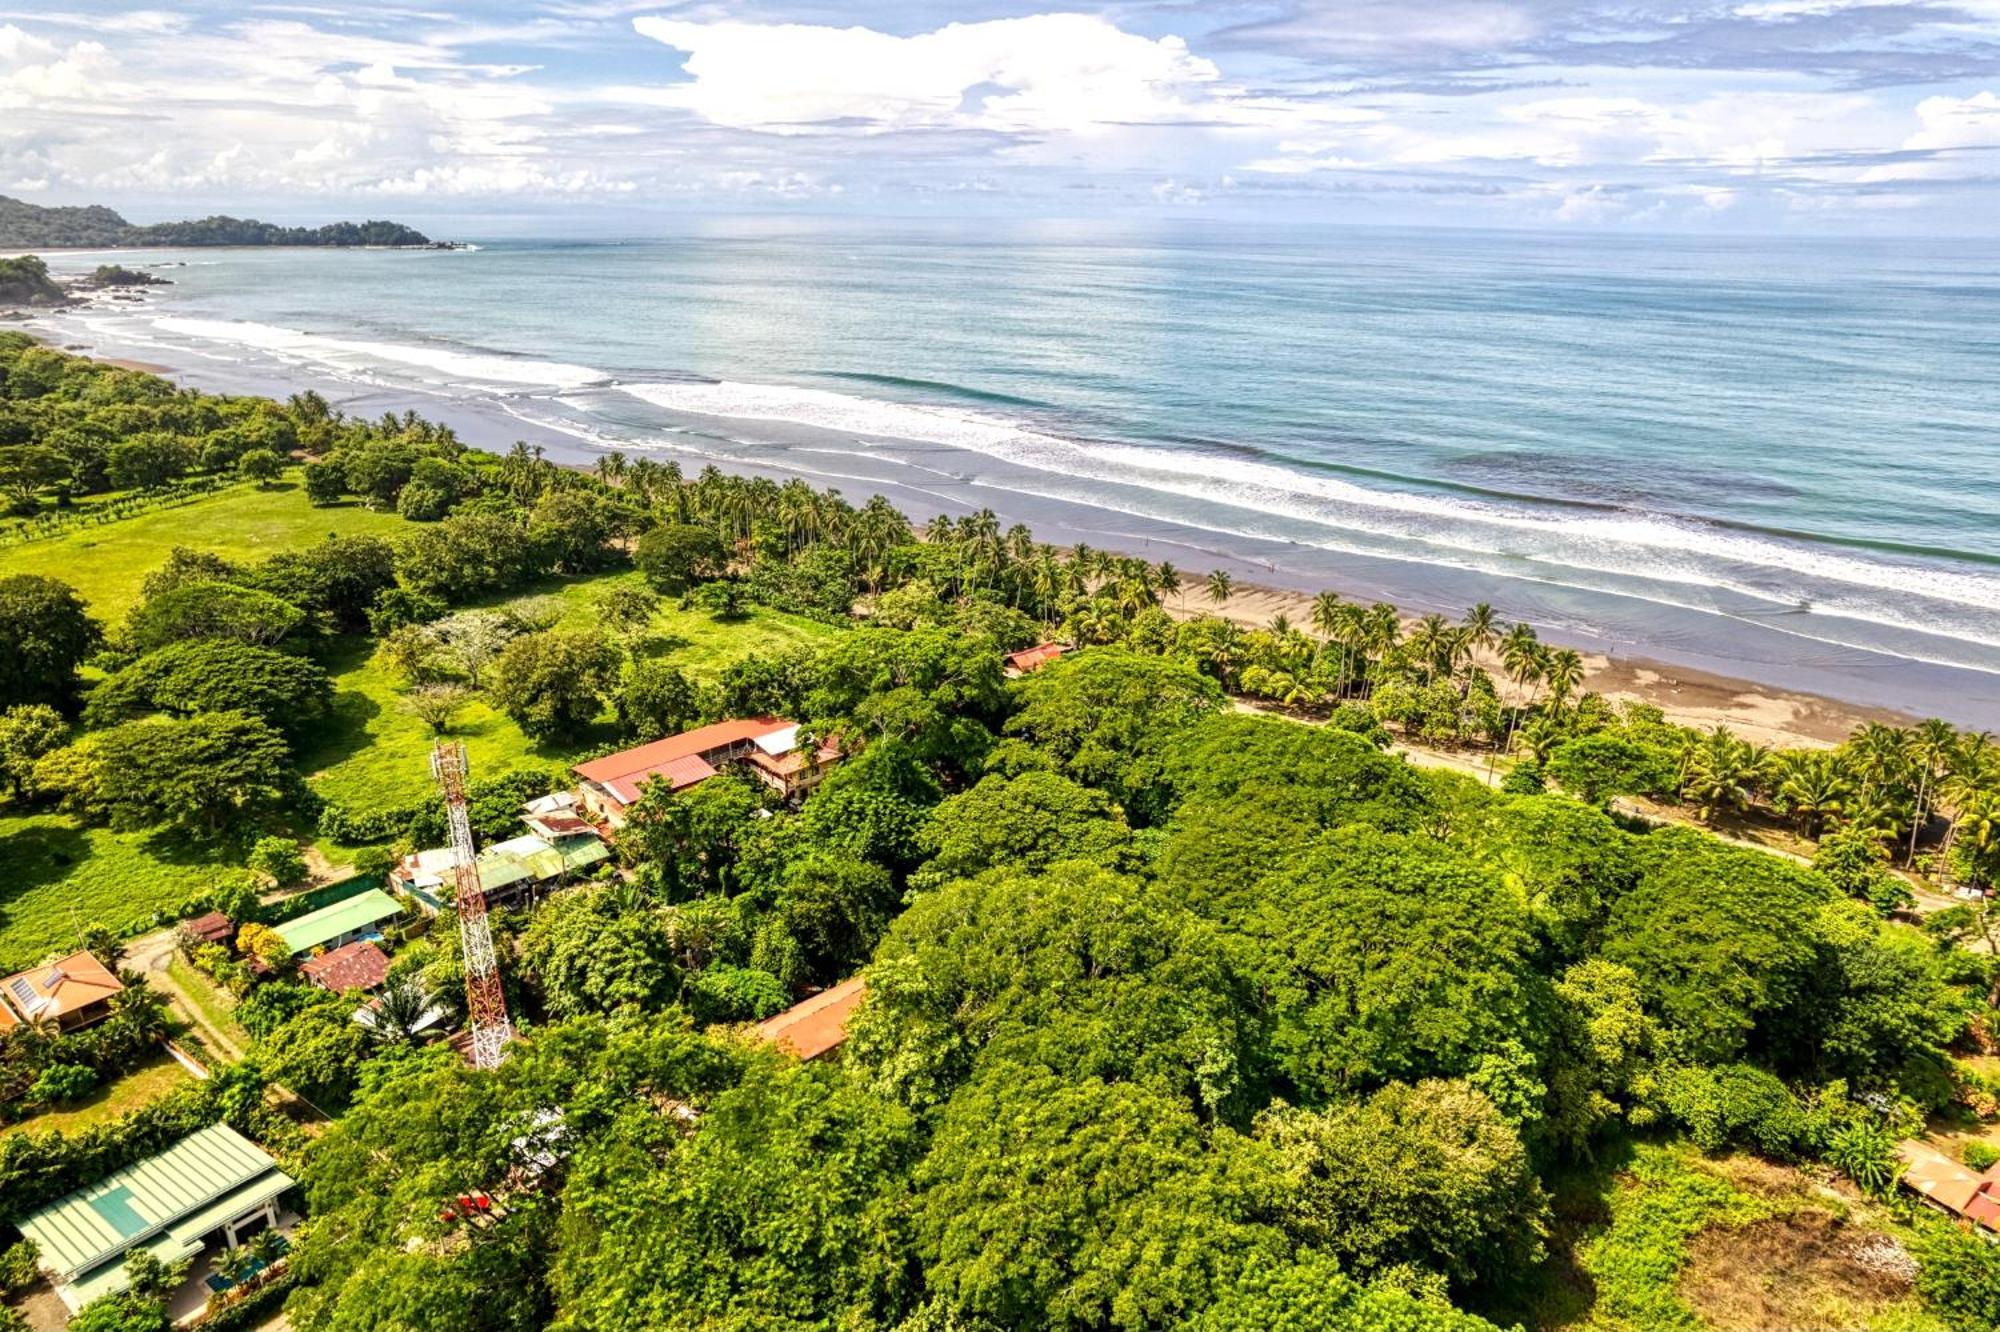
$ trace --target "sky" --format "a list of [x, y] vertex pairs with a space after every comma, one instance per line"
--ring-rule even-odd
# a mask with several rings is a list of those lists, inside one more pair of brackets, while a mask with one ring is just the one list
[[0, 0], [0, 193], [43, 203], [106, 202], [139, 221], [227, 210], [288, 220], [364, 216], [482, 220], [527, 230], [634, 231], [665, 215], [798, 213], [891, 217], [1164, 217], [1547, 228], [2000, 236], [2000, 0], [1133, 0], [1111, 4], [823, 0], [641, 5], [620, 0], [352, 4], [239, 1], [33, 8]]

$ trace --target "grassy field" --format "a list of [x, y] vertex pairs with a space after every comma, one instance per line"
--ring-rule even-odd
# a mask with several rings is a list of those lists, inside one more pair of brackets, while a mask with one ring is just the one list
[[10, 815], [0, 811], [0, 974], [31, 966], [53, 950], [75, 948], [78, 928], [100, 922], [131, 933], [145, 928], [158, 911], [173, 906], [208, 883], [220, 861], [215, 853], [192, 851], [164, 838], [77, 826], [72, 819], [58, 814]]
[[1482, 1311], [1499, 1322], [1579, 1332], [1642, 1332], [1776, 1327], [1866, 1329], [1870, 1332], [1947, 1332], [1944, 1324], [1922, 1308], [1910, 1282], [1914, 1267], [1901, 1247], [1908, 1234], [1892, 1213], [1841, 1183], [1825, 1183], [1808, 1172], [1744, 1156], [1706, 1157], [1687, 1143], [1646, 1144], [1613, 1151], [1595, 1165], [1552, 1181], [1555, 1222], [1549, 1245], [1551, 1256], [1514, 1297]]
[[[427, 726], [403, 709], [401, 682], [371, 664], [367, 644], [347, 645], [329, 665], [336, 689], [335, 718], [320, 741], [300, 757], [316, 791], [331, 800], [353, 806], [402, 804], [427, 798], [432, 789], [427, 757], [434, 740]], [[673, 663], [696, 679], [712, 679], [730, 664], [749, 656], [825, 639], [839, 630], [808, 620], [755, 607], [737, 622], [719, 623], [702, 611], [681, 611], [670, 603], [663, 608], [641, 642], [644, 655]], [[538, 746], [503, 714], [474, 697], [454, 721], [451, 737], [465, 743], [474, 776], [490, 776], [529, 765], [566, 765], [576, 755], [617, 739], [608, 711], [590, 733], [570, 745]], [[553, 596], [563, 604], [562, 628], [594, 626], [598, 602], [614, 587], [639, 580], [636, 572], [550, 582], [534, 591], [493, 604], [504, 605], [530, 597]]]
[[116, 1079], [98, 1086], [84, 1100], [59, 1110], [45, 1111], [11, 1125], [0, 1126], [0, 1138], [15, 1133], [42, 1134], [59, 1130], [71, 1135], [90, 1126], [112, 1120], [153, 1101], [192, 1079], [186, 1071], [169, 1055], [163, 1052]]
[[314, 544], [330, 535], [395, 534], [408, 528], [394, 513], [371, 512], [353, 503], [321, 508], [310, 506], [294, 480], [266, 491], [246, 484], [180, 507], [167, 508], [47, 540], [0, 548], [0, 574], [33, 573], [58, 578], [74, 586], [99, 618], [115, 620], [137, 601], [144, 577], [163, 562], [175, 545], [213, 551], [231, 560], [249, 561]]

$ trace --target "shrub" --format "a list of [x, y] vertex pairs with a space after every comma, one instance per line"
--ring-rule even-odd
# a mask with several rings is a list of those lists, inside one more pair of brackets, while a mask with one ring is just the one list
[[1809, 1123], [1805, 1109], [1775, 1075], [1747, 1064], [1731, 1064], [1718, 1067], [1679, 1067], [1667, 1069], [1660, 1078], [1660, 1090], [1667, 1112], [1687, 1130], [1703, 1151], [1716, 1152], [1732, 1146], [1749, 1148], [1775, 1160], [1795, 1157], [1807, 1135]]
[[2000, 1161], [2000, 1149], [1981, 1140], [1966, 1143], [1961, 1153], [1961, 1160], [1970, 1169], [1981, 1173]]
[[1912, 1248], [1920, 1264], [1917, 1286], [1928, 1306], [1940, 1313], [1957, 1332], [1989, 1332], [2000, 1325], [2000, 1248], [1975, 1234], [1962, 1232], [1942, 1221], [1926, 1219]]
[[28, 1099], [35, 1104], [50, 1105], [71, 1102], [88, 1093], [98, 1082], [97, 1074], [92, 1068], [79, 1064], [57, 1063], [44, 1067], [29, 1089]]
[[248, 857], [248, 867], [271, 880], [274, 886], [281, 888], [293, 886], [304, 880], [307, 872], [307, 866], [298, 846], [292, 839], [280, 836], [260, 838], [254, 845]]
[[33, 1240], [22, 1239], [0, 1253], [0, 1295], [10, 1295], [35, 1283], [39, 1278], [39, 1248]]

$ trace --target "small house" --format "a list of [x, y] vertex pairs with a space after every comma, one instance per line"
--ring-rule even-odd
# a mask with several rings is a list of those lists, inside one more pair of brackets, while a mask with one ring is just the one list
[[1067, 649], [1062, 644], [1050, 642], [1003, 655], [1003, 673], [1006, 678], [1015, 679], [1039, 669], [1063, 656]]
[[0, 1032], [21, 1023], [52, 1022], [65, 1032], [87, 1026], [110, 1015], [114, 998], [125, 987], [115, 974], [88, 951], [81, 951], [0, 980]]
[[1989, 1232], [2000, 1233], [2000, 1164], [1979, 1173], [1943, 1154], [1927, 1143], [1913, 1139], [1898, 1144], [1897, 1152], [1905, 1168], [1900, 1181], [1903, 1187], [1920, 1196], [1929, 1206], [1961, 1221], [1985, 1228]]
[[[611, 852], [595, 826], [573, 816], [546, 815], [524, 819], [531, 828], [539, 824], [560, 835], [552, 837], [533, 833], [491, 845], [479, 853], [476, 861], [482, 888], [489, 902], [504, 905], [585, 872], [608, 859]], [[390, 874], [391, 887], [410, 895], [426, 912], [435, 913], [448, 903], [454, 878], [454, 856], [450, 847], [423, 850], [406, 857]]]
[[803, 1060], [819, 1058], [838, 1048], [847, 1038], [847, 1023], [865, 996], [865, 978], [857, 976], [814, 995], [782, 1013], [755, 1025], [760, 1038]]
[[351, 990], [372, 991], [386, 983], [390, 964], [388, 956], [373, 941], [357, 940], [302, 962], [299, 969], [304, 979], [329, 991], [339, 993]]
[[236, 935], [236, 924], [224, 913], [217, 909], [185, 921], [181, 927], [188, 935], [202, 943], [228, 947]]
[[403, 907], [385, 892], [372, 888], [273, 927], [294, 956], [319, 948], [334, 949], [358, 939], [379, 939], [381, 927], [403, 913]]

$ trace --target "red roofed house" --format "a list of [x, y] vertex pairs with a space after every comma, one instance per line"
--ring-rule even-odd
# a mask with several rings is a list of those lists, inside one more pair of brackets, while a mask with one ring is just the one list
[[228, 947], [235, 936], [236, 928], [233, 921], [221, 911], [211, 911], [184, 922], [182, 928], [195, 938], [205, 943]]
[[1006, 654], [1003, 658], [1003, 674], [1008, 678], [1017, 678], [1060, 658], [1067, 651], [1061, 643], [1043, 643], [1030, 648]]
[[307, 980], [334, 993], [356, 990], [374, 990], [387, 982], [390, 958], [372, 941], [360, 940], [349, 943], [301, 963], [300, 972]]
[[53, 1021], [64, 1031], [70, 1031], [108, 1017], [113, 997], [125, 988], [114, 973], [86, 950], [71, 955], [0, 980], [0, 1031], [24, 1022]]
[[846, 1040], [846, 1024], [865, 995], [865, 979], [858, 976], [814, 995], [782, 1013], [757, 1024], [756, 1030], [763, 1039], [804, 1060], [815, 1059], [835, 1049]]
[[1910, 1140], [1898, 1144], [1897, 1152], [1906, 1167], [1900, 1183], [1927, 1200], [1932, 1206], [1951, 1215], [2000, 1234], [2000, 1165], [1991, 1166], [1982, 1174], [1976, 1173], [1922, 1141]]
[[642, 786], [664, 779], [676, 793], [706, 780], [728, 763], [743, 762], [764, 781], [789, 799], [817, 784], [825, 768], [841, 756], [838, 747], [826, 742], [811, 757], [798, 752], [798, 724], [773, 717], [720, 722], [575, 766], [584, 805], [615, 828], [623, 825], [627, 808], [638, 800]]

